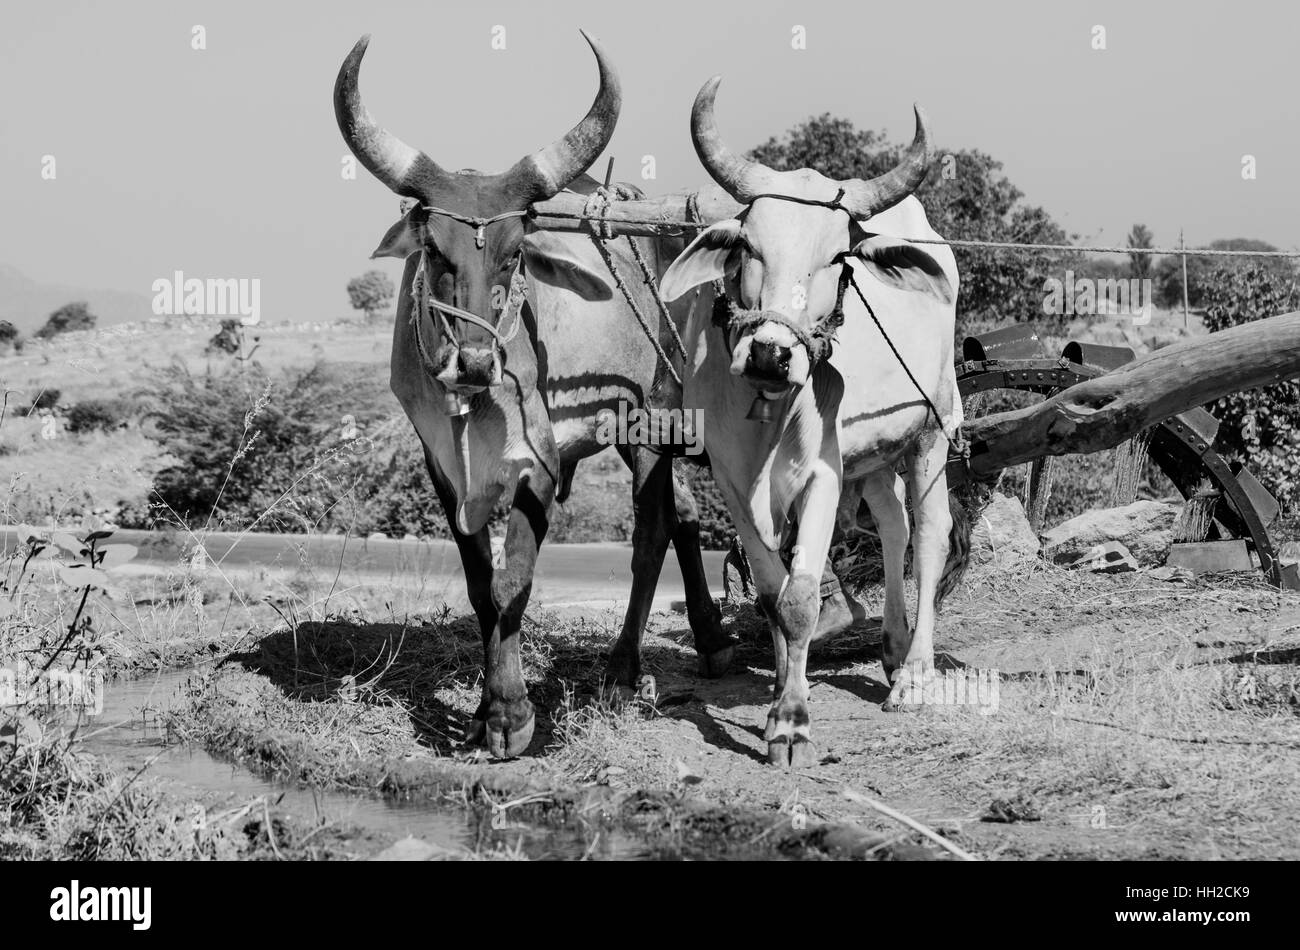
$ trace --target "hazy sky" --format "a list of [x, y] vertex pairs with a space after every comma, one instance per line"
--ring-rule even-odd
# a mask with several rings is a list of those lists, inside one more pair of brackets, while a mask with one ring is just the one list
[[[1300, 241], [1300, 98], [1294, 51], [1300, 12], [1280, 2], [858, 3], [754, 0], [622, 2], [223, 2], [5, 3], [0, 18], [0, 83], [5, 95], [0, 140], [0, 259], [39, 280], [150, 293], [151, 282], [181, 269], [189, 277], [259, 277], [264, 320], [330, 318], [348, 313], [345, 281], [371, 266], [366, 257], [397, 215], [397, 199], [362, 169], [355, 182], [340, 178], [342, 145], [330, 99], [337, 67], [361, 33], [374, 34], [361, 76], [365, 101], [378, 120], [445, 166], [498, 171], [563, 133], [586, 111], [598, 83], [593, 58], [577, 31], [582, 26], [601, 38], [623, 77], [624, 109], [611, 149], [619, 179], [637, 175], [643, 154], [656, 156], [658, 179], [641, 184], [653, 193], [705, 181], [690, 144], [687, 119], [694, 93], [712, 73], [724, 74], [717, 115], [727, 142], [743, 150], [822, 110], [910, 138], [912, 100], [927, 106], [939, 147], [977, 147], [1004, 161], [1009, 177], [1070, 230], [1104, 242], [1120, 242], [1132, 222], [1146, 222], [1160, 243], [1174, 242], [1182, 225], [1190, 243], [1247, 235], [1293, 249]], [[57, 160], [57, 180], [41, 180], [41, 159], [49, 153]], [[207, 50], [190, 49], [193, 25], [206, 27]], [[1256, 156], [1258, 179], [1242, 180], [1242, 156]], [[505, 25], [507, 50], [491, 49], [491, 30]], [[806, 28], [807, 50], [791, 49], [793, 26]], [[1105, 26], [1107, 50], [1091, 49], [1095, 25]]]

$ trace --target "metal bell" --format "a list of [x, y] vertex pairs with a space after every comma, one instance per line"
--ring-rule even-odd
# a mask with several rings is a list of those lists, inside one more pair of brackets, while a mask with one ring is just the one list
[[443, 410], [446, 415], [453, 417], [464, 416], [470, 412], [470, 401], [467, 395], [455, 390], [446, 390], [443, 397]]
[[746, 417], [749, 421], [756, 421], [760, 423], [771, 423], [777, 419], [777, 408], [774, 400], [768, 399], [761, 395], [756, 395]]

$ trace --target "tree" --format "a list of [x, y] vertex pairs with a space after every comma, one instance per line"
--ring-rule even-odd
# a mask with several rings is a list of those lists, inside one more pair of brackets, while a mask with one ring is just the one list
[[[1292, 381], [1230, 394], [1207, 407], [1220, 421], [1218, 438], [1221, 454], [1230, 459], [1246, 461], [1263, 484], [1288, 508], [1300, 502], [1300, 383]], [[1284, 259], [1253, 258], [1244, 262], [1217, 258], [1200, 275], [1198, 292], [1206, 309], [1205, 324], [1211, 332], [1300, 309], [1300, 286], [1293, 271], [1289, 280], [1279, 280], [1276, 264]], [[1189, 257], [1189, 283], [1192, 263]]]
[[[1152, 263], [1152, 255], [1146, 254], [1129, 254], [1130, 263], [1129, 272], [1131, 277], [1135, 279], [1149, 279], [1153, 270]], [[1152, 232], [1143, 224], [1135, 224], [1127, 237], [1129, 247], [1146, 249], [1154, 246]]]
[[[1043, 208], [1023, 203], [1023, 193], [1002, 174], [1002, 163], [979, 150], [959, 150], [941, 154], [916, 192], [934, 229], [943, 237], [995, 241], [1070, 244], [1070, 236]], [[1049, 277], [1064, 278], [1065, 269], [1084, 266], [1081, 254], [954, 248], [960, 275], [958, 318], [1043, 320], [1044, 281]], [[779, 141], [775, 136], [751, 151], [748, 156], [781, 171], [810, 167], [831, 178], [874, 177], [897, 165], [904, 147], [889, 142], [883, 132], [856, 129], [850, 121], [825, 114], [812, 118], [786, 132]]]
[[36, 338], [47, 339], [62, 333], [93, 329], [97, 319], [89, 310], [88, 305], [84, 300], [67, 304], [52, 313], [44, 324], [35, 334]]
[[[1253, 267], [1260, 267], [1275, 280], [1285, 283], [1297, 279], [1296, 261], [1285, 258], [1214, 258], [1189, 254], [1186, 259], [1189, 307], [1200, 308], [1206, 306], [1205, 292], [1207, 279], [1211, 272], [1226, 269], [1244, 270]], [[1162, 257], [1154, 273], [1155, 298], [1158, 305], [1173, 309], [1181, 308], [1183, 299], [1181, 254]], [[1211, 241], [1208, 247], [1196, 249], [1277, 251], [1274, 245], [1257, 239], [1236, 238]]]
[[12, 346], [16, 350], [20, 350], [22, 342], [21, 337], [21, 332], [11, 322], [0, 320], [0, 347]]
[[350, 281], [346, 287], [353, 308], [364, 311], [367, 320], [373, 319], [376, 313], [384, 309], [393, 299], [395, 290], [392, 280], [382, 271], [372, 270]]

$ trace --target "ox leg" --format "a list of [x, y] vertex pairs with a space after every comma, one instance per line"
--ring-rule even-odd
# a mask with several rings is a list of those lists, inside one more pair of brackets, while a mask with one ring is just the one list
[[[768, 550], [748, 525], [738, 521], [736, 527], [748, 561], [757, 594], [756, 609], [767, 620], [774, 651], [774, 681], [772, 697], [773, 705], [777, 702], [785, 687], [788, 665], [787, 643], [778, 621], [777, 602], [788, 575], [778, 552]], [[770, 741], [775, 729], [775, 718], [769, 714], [764, 739]]]
[[698, 671], [701, 676], [714, 679], [725, 674], [733, 658], [735, 647], [735, 640], [723, 631], [720, 611], [710, 592], [702, 560], [697, 506], [692, 491], [674, 472], [670, 472], [675, 518], [672, 540], [684, 584], [688, 616], [698, 658]]
[[935, 683], [933, 637], [936, 618], [938, 588], [948, 557], [952, 524], [946, 477], [947, 442], [938, 430], [929, 430], [909, 455], [907, 462], [907, 476], [915, 522], [913, 542], [913, 570], [918, 590], [918, 601], [915, 630], [906, 649], [901, 666], [894, 671], [890, 694], [883, 708], [891, 711], [926, 700]]
[[486, 741], [489, 752], [498, 759], [521, 755], [531, 740], [534, 729], [534, 708], [528, 698], [522, 670], [519, 636], [521, 622], [530, 594], [537, 556], [549, 525], [549, 514], [555, 491], [555, 482], [544, 466], [538, 465], [520, 479], [515, 491], [505, 542], [504, 565], [493, 573], [491, 585], [491, 599], [498, 613], [497, 622], [485, 644], [488, 703], [485, 720]]
[[904, 573], [906, 548], [909, 538], [909, 530], [904, 480], [890, 468], [868, 478], [863, 487], [863, 494], [877, 526], [882, 548], [885, 579], [885, 599], [882, 623], [882, 663], [888, 684], [894, 672], [904, 661], [912, 636], [907, 620]]
[[633, 496], [634, 518], [631, 591], [624, 623], [618, 639], [608, 658], [606, 680], [635, 688], [640, 675], [640, 644], [669, 541], [673, 510], [670, 505], [671, 457], [642, 447], [632, 448], [620, 447], [620, 453], [633, 472]]
[[485, 674], [482, 697], [466, 733], [466, 741], [474, 745], [483, 741], [490, 698], [488, 693], [486, 672], [491, 661], [488, 644], [498, 619], [498, 613], [491, 594], [493, 572], [489, 530], [485, 527], [471, 535], [462, 534], [455, 525], [455, 499], [453, 490], [426, 455], [426, 463], [460, 555], [466, 580], [469, 600], [479, 622], [485, 652], [484, 665]]
[[803, 768], [815, 764], [815, 748], [812, 742], [808, 702], [809, 686], [806, 673], [809, 648], [816, 630], [820, 606], [820, 582], [832, 535], [840, 490], [839, 473], [823, 462], [810, 475], [800, 501], [798, 513], [798, 541], [791, 558], [791, 571], [775, 602], [776, 621], [784, 638], [787, 657], [784, 682], [768, 717], [768, 759], [771, 764]]

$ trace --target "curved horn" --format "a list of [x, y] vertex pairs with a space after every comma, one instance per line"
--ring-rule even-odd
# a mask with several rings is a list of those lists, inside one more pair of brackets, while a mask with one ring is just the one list
[[914, 105], [916, 128], [914, 139], [897, 166], [884, 174], [869, 180], [849, 179], [839, 183], [846, 193], [840, 202], [857, 218], [866, 218], [890, 208], [911, 194], [924, 181], [933, 158], [925, 111], [918, 105]]
[[375, 122], [361, 100], [358, 83], [360, 65], [371, 37], [367, 33], [358, 41], [341, 66], [334, 89], [335, 114], [341, 132], [350, 150], [374, 176], [396, 193], [423, 200], [427, 191], [436, 186], [448, 174], [422, 152], [404, 143]]
[[613, 134], [621, 108], [621, 86], [616, 72], [608, 60], [600, 44], [585, 31], [580, 31], [596, 57], [601, 85], [586, 116], [564, 136], [550, 145], [524, 158], [502, 176], [508, 180], [533, 201], [541, 201], [552, 197], [586, 170], [606, 148]]
[[714, 103], [721, 75], [709, 79], [701, 88], [696, 97], [691, 116], [691, 135], [697, 155], [712, 178], [737, 201], [748, 204], [755, 196], [771, 189], [778, 173], [763, 164], [737, 156], [723, 143], [717, 131], [714, 115]]

